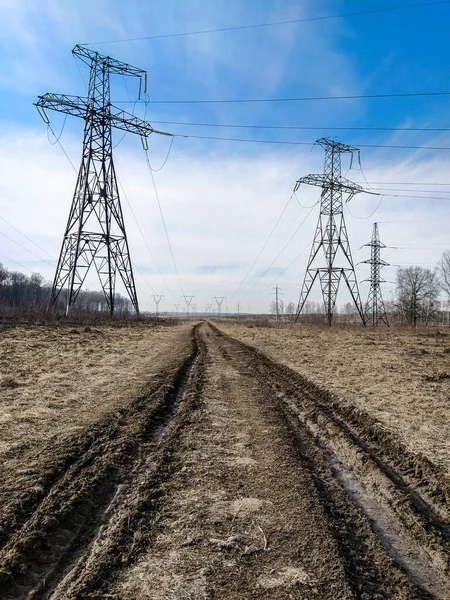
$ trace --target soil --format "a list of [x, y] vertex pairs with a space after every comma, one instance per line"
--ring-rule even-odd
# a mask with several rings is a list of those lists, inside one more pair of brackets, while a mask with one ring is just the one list
[[360, 409], [370, 415], [402, 441], [412, 452], [420, 452], [450, 472], [450, 410], [449, 406], [450, 388], [450, 332], [445, 327], [399, 328], [381, 326], [364, 328], [356, 326], [326, 328], [321, 326], [295, 325], [290, 324], [267, 328], [236, 324], [229, 325], [224, 319], [220, 325], [225, 332], [266, 353], [271, 357], [312, 381], [317, 385], [333, 393], [340, 402]]
[[[334, 395], [287, 366], [206, 322], [159, 333], [164, 352], [152, 362], [151, 377], [144, 364], [140, 362], [140, 393], [131, 384], [128, 391], [88, 419], [75, 422], [76, 433], [67, 430], [46, 441], [37, 437], [34, 464], [40, 475], [34, 494], [26, 484], [17, 484], [15, 497], [7, 487], [0, 491], [2, 521], [0, 559], [0, 598], [65, 600], [96, 598], [174, 600], [232, 599], [365, 600], [388, 599], [405, 600], [450, 598], [449, 537], [450, 484], [446, 470], [422, 453], [413, 452], [398, 436], [350, 402], [340, 402]], [[28, 454], [16, 463], [25, 468]]]

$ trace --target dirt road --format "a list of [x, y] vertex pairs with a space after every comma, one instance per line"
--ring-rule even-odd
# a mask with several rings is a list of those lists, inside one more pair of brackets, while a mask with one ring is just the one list
[[64, 600], [94, 598], [180, 600], [271, 598], [308, 600], [349, 599], [450, 599], [449, 559], [450, 537], [449, 517], [450, 489], [447, 477], [428, 460], [410, 453], [394, 438], [348, 407], [335, 406], [332, 398], [296, 373], [204, 322], [193, 328], [192, 346], [181, 361], [169, 361], [147, 394], [115, 413], [106, 415], [72, 445], [59, 449], [58, 467], [38, 500], [9, 513], [15, 518], [3, 522], [0, 579], [0, 598]]

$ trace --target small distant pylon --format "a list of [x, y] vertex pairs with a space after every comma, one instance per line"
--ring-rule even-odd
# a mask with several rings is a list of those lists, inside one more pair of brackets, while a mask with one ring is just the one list
[[[344, 279], [363, 324], [365, 326], [365, 317], [361, 301], [343, 213], [343, 193], [348, 194], [347, 202], [357, 193], [365, 191], [361, 186], [348, 180], [341, 176], [341, 153], [358, 153], [359, 149], [327, 138], [321, 138], [316, 142], [325, 149], [324, 174], [308, 174], [297, 181], [294, 192], [298, 189], [301, 183], [322, 187], [319, 218], [302, 287], [296, 314], [297, 322], [314, 283], [318, 277], [320, 282], [327, 321], [329, 326], [331, 326], [340, 280]], [[314, 266], [317, 256], [322, 248], [326, 266]]]
[[389, 326], [388, 319], [381, 291], [381, 284], [386, 281], [380, 277], [380, 272], [381, 268], [390, 264], [381, 259], [381, 249], [387, 247], [380, 240], [378, 228], [376, 221], [373, 226], [373, 230], [371, 242], [364, 245], [371, 247], [371, 258], [362, 262], [371, 265], [371, 278], [364, 280], [370, 282], [370, 287], [367, 301], [365, 307], [365, 313], [367, 322], [371, 322], [373, 326], [377, 326], [381, 322]]

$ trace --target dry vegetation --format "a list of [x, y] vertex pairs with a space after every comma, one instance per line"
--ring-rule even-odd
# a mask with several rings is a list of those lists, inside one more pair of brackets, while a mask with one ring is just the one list
[[344, 402], [358, 407], [371, 414], [383, 425], [399, 436], [410, 449], [421, 452], [450, 471], [450, 331], [427, 328], [414, 330], [386, 328], [373, 329], [351, 328], [326, 328], [318, 326], [306, 326], [262, 328], [252, 326], [231, 324], [222, 321], [220, 326], [223, 331], [257, 348], [276, 360], [283, 363], [320, 386], [333, 392]]
[[153, 327], [142, 327], [118, 328], [103, 326], [99, 328], [45, 327], [28, 328], [20, 327], [0, 332], [0, 455], [3, 463], [32, 448], [35, 452], [40, 444], [77, 433], [106, 413], [122, 407], [142, 393], [152, 377], [162, 369], [171, 353], [180, 351], [189, 345], [189, 326], [167, 328]]

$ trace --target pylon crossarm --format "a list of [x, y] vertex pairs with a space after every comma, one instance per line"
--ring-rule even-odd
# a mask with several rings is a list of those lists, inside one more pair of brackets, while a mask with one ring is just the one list
[[83, 118], [86, 118], [89, 108], [87, 99], [82, 97], [76, 96], [60, 95], [48, 93], [38, 97], [38, 102], [34, 105], [39, 109], [48, 109], [55, 110], [62, 113]]
[[296, 186], [304, 183], [306, 184], [324, 188], [329, 188], [331, 187], [335, 190], [354, 195], [365, 191], [363, 187], [342, 177], [332, 177], [328, 175], [320, 174], [309, 174], [296, 181]]
[[145, 78], [147, 74], [145, 70], [140, 69], [126, 63], [107, 56], [102, 55], [92, 50], [80, 45], [76, 45], [72, 50], [72, 54], [78, 57], [89, 66], [91, 66], [92, 62], [103, 63], [108, 69], [112, 73], [123, 75]]
[[[40, 95], [38, 102], [34, 105], [39, 109], [49, 109], [85, 119], [89, 118], [92, 112], [92, 104], [87, 98], [76, 96], [49, 94]], [[145, 137], [149, 135], [155, 131], [149, 123], [127, 112], [117, 108], [111, 105], [107, 105], [106, 110], [102, 111], [95, 109], [97, 119], [103, 118], [110, 121], [113, 126], [124, 131]], [[173, 135], [162, 132], [157, 132], [167, 135]], [[110, 112], [113, 109], [118, 112]]]
[[[162, 132], [154, 130], [152, 126], [147, 122], [140, 119], [125, 111], [118, 109], [118, 111], [107, 116], [114, 126], [115, 127], [124, 131], [145, 137], [154, 132], [171, 136], [172, 134]], [[112, 105], [111, 108], [115, 108]]]

